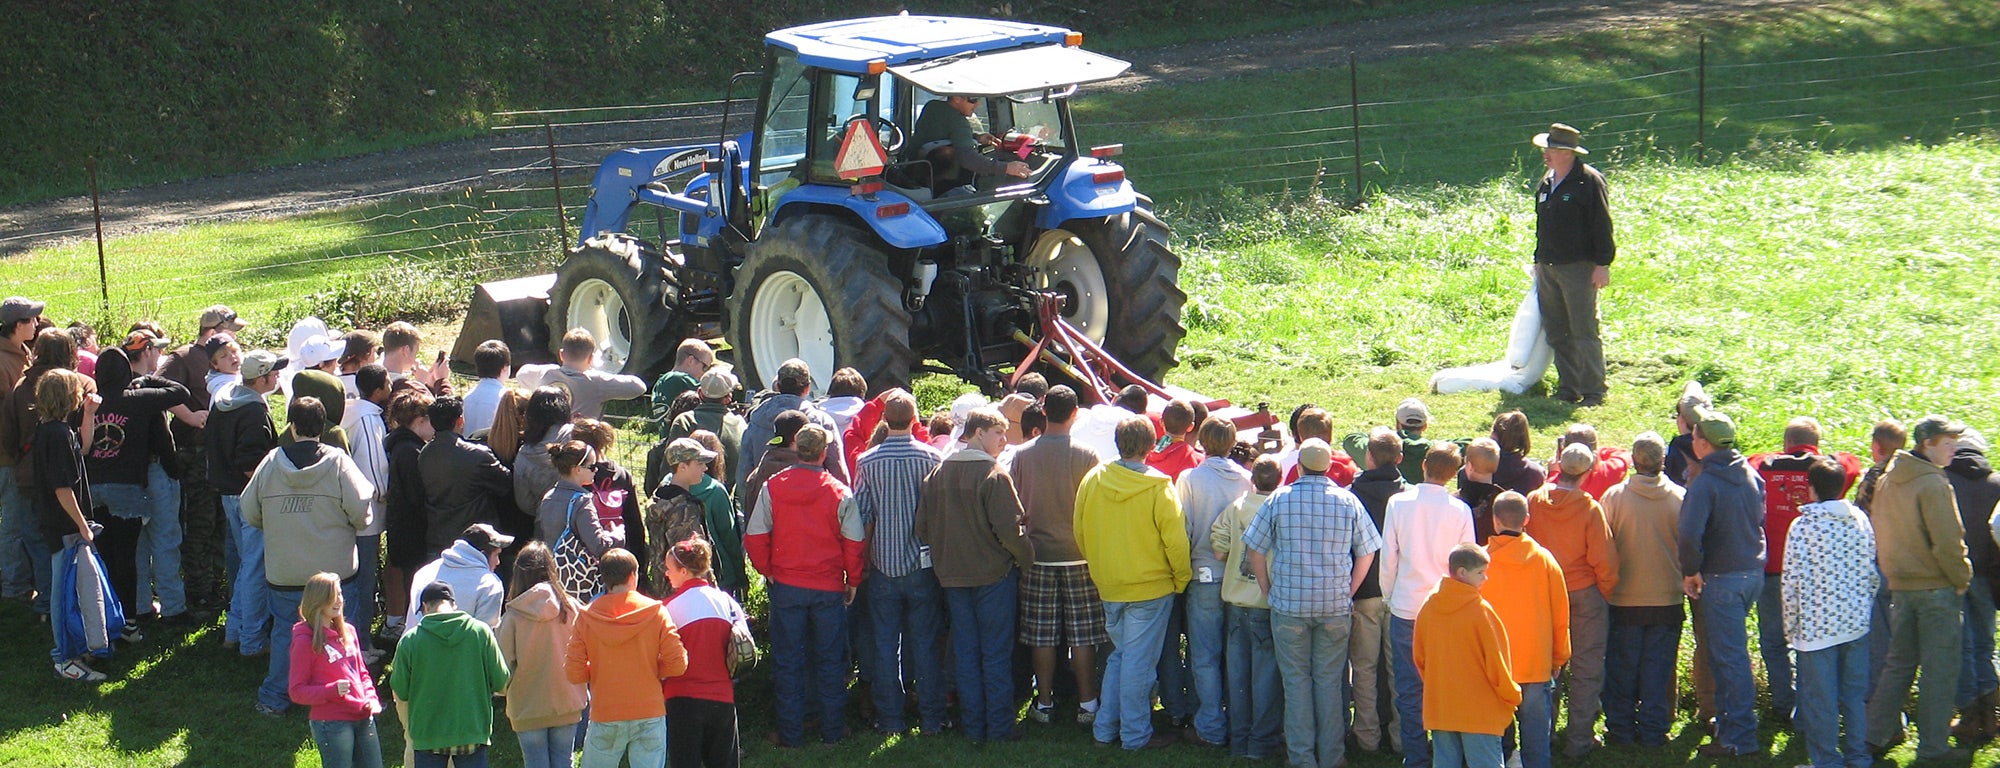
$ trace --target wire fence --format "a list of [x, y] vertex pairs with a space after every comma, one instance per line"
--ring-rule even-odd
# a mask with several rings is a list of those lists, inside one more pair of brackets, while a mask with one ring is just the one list
[[[1078, 122], [1085, 144], [1123, 142], [1128, 176], [1139, 189], [1168, 204], [1191, 204], [1229, 190], [1360, 199], [1377, 189], [1527, 176], [1537, 161], [1524, 140], [1558, 118], [1583, 128], [1595, 164], [1608, 169], [1655, 160], [1708, 163], [1773, 145], [1852, 146], [1993, 131], [2000, 99], [2000, 42], [1831, 57], [1718, 62], [1703, 41], [1694, 41], [1690, 64], [1611, 78], [1469, 93], [1375, 81], [1368, 64], [1331, 68], [1315, 94], [1286, 94], [1285, 109], [1245, 108], [1237, 104], [1160, 119], [1121, 119], [1080, 100]], [[90, 318], [119, 327], [137, 317], [163, 318], [171, 330], [187, 331], [202, 306], [223, 301], [274, 330], [307, 313], [360, 325], [409, 315], [445, 317], [461, 306], [475, 282], [548, 271], [574, 241], [592, 176], [604, 156], [622, 147], [709, 143], [750, 130], [754, 103], [742, 100], [498, 112], [476, 174], [386, 191], [183, 218], [157, 230], [108, 240], [85, 239], [0, 263], [0, 278], [51, 304], [57, 316]], [[89, 227], [56, 234], [88, 235]]]

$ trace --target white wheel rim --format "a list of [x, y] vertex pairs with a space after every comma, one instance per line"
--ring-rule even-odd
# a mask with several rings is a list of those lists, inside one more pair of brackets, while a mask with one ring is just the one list
[[568, 308], [567, 329], [582, 329], [588, 331], [596, 342], [598, 351], [598, 365], [605, 370], [622, 372], [630, 357], [632, 348], [631, 330], [632, 324], [631, 317], [616, 289], [604, 280], [592, 278], [582, 282], [571, 291]]
[[749, 337], [756, 372], [766, 385], [786, 360], [797, 358], [807, 362], [813, 375], [815, 391], [823, 392], [835, 367], [835, 342], [829, 314], [819, 294], [805, 278], [794, 272], [780, 270], [764, 280], [752, 298]]
[[1073, 233], [1058, 229], [1043, 234], [1036, 242], [1027, 260], [1027, 265], [1034, 269], [1031, 280], [1035, 288], [1059, 292], [1067, 298], [1062, 315], [1094, 342], [1103, 343], [1109, 320], [1108, 290], [1103, 270], [1093, 250]]

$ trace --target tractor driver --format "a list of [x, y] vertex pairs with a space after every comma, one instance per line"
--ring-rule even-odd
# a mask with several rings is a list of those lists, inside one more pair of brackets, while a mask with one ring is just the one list
[[954, 95], [926, 104], [916, 124], [909, 144], [917, 148], [917, 159], [929, 160], [932, 168], [932, 190], [941, 196], [953, 192], [969, 195], [970, 189], [958, 192], [957, 188], [972, 186], [977, 175], [1002, 175], [1014, 178], [1026, 178], [1031, 174], [1028, 164], [1019, 160], [999, 160], [983, 154], [980, 148], [998, 145], [998, 140], [989, 133], [975, 133], [971, 120], [979, 106], [982, 97]]

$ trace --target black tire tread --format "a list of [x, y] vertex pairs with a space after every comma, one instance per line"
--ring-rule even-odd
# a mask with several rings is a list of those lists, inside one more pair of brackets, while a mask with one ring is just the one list
[[665, 257], [651, 244], [623, 233], [595, 236], [573, 250], [556, 271], [557, 281], [551, 292], [547, 320], [553, 353], [567, 329], [570, 294], [577, 283], [594, 277], [616, 286], [632, 320], [632, 350], [623, 368], [616, 372], [649, 378], [665, 371], [683, 335], [675, 327], [676, 312]]
[[1176, 350], [1187, 331], [1181, 319], [1186, 298], [1177, 281], [1181, 260], [1169, 243], [1170, 228], [1154, 214], [1149, 200], [1142, 197], [1138, 206], [1130, 213], [1087, 221], [1072, 221], [1064, 226], [1089, 244], [1105, 273], [1110, 298], [1109, 316], [1103, 345], [1106, 351], [1133, 371], [1157, 383], [1178, 364]]
[[[888, 258], [872, 236], [831, 214], [807, 213], [785, 219], [763, 232], [737, 270], [734, 295], [729, 298], [729, 338], [745, 385], [753, 389], [767, 387], [775, 371], [759, 371], [746, 337], [751, 313], [750, 300], [765, 274], [773, 268], [787, 268], [802, 275], [820, 293], [833, 327], [836, 366], [856, 368], [867, 381], [870, 396], [892, 388], [908, 388], [919, 359], [910, 344], [911, 315], [902, 303], [903, 284], [890, 272]], [[813, 371], [815, 378], [825, 380], [833, 371]]]

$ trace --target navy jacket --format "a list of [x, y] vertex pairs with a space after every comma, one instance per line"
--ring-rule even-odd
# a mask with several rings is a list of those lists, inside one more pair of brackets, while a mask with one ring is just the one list
[[1701, 461], [1702, 471], [1687, 487], [1678, 525], [1681, 568], [1684, 575], [1763, 571], [1766, 554], [1764, 523], [1763, 483], [1742, 454], [1734, 450], [1716, 450]]

